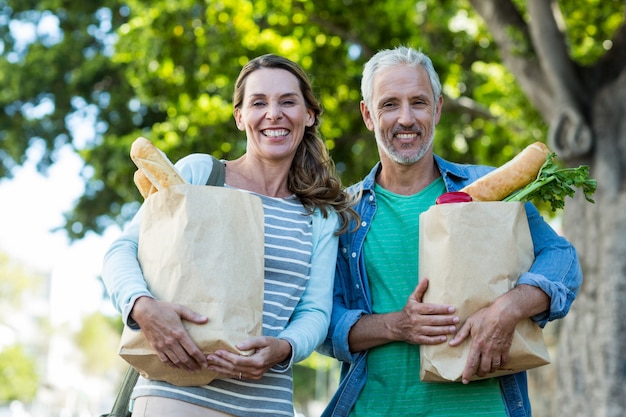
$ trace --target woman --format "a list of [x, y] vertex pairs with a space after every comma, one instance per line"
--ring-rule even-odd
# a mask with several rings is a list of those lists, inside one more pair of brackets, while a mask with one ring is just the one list
[[[247, 152], [238, 159], [226, 162], [225, 186], [254, 193], [262, 198], [265, 216], [265, 299], [262, 337], [252, 338], [236, 346], [243, 351], [255, 351], [249, 357], [221, 350], [205, 357], [182, 328], [182, 320], [203, 324], [209, 319], [179, 305], [157, 300], [147, 290], [137, 259], [137, 245], [141, 211], [107, 253], [104, 260], [103, 277], [109, 294], [128, 325], [140, 328], [163, 362], [193, 372], [205, 367], [224, 376], [203, 387], [178, 387], [165, 382], [140, 379], [134, 390], [134, 416], [266, 416], [293, 415], [291, 367], [294, 363], [307, 357], [326, 337], [332, 305], [332, 293], [338, 234], [346, 229], [352, 212], [350, 201], [334, 174], [332, 162], [318, 132], [321, 110], [305, 72], [292, 61], [273, 55], [264, 55], [249, 62], [242, 70], [236, 83], [234, 95], [234, 115], [238, 129], [247, 132]], [[193, 184], [205, 184], [211, 169], [209, 155], [193, 154], [175, 164], [187, 181]]]

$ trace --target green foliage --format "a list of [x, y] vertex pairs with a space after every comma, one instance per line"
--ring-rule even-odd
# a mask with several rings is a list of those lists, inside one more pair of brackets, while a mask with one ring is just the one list
[[294, 404], [297, 410], [305, 410], [307, 405], [312, 401], [316, 400], [326, 404], [334, 392], [336, 383], [339, 379], [339, 362], [329, 357], [314, 352], [307, 359], [295, 365], [293, 370], [294, 388]]
[[626, 10], [626, 4], [619, 0], [587, 0], [583, 7], [579, 2], [570, 0], [559, 2], [565, 21], [566, 32], [571, 49], [571, 56], [583, 65], [588, 65], [599, 59], [613, 45], [609, 40], [619, 26], [623, 23]]
[[[28, 402], [34, 398], [39, 380], [36, 371], [36, 364], [34, 358], [27, 354], [24, 347], [20, 345], [4, 346], [0, 343], [0, 404], [6, 402], [17, 400]], [[26, 271], [23, 266], [12, 260], [6, 253], [0, 253], [0, 305], [0, 327], [7, 321], [7, 315], [21, 306], [24, 300], [24, 294], [29, 294], [41, 287], [42, 281], [41, 277]]]
[[36, 369], [35, 360], [25, 352], [24, 348], [18, 345], [16, 345], [0, 350], [0, 404], [17, 400], [28, 403], [32, 401], [36, 395], [39, 378]]
[[[0, 309], [1, 314], [4, 308], [17, 308], [22, 304], [23, 298], [23, 294], [41, 288], [43, 281], [42, 277], [26, 271], [23, 266], [14, 261], [5, 253], [0, 252], [0, 300], [2, 300], [2, 305]], [[2, 318], [0, 313], [0, 324]]]
[[76, 334], [75, 339], [76, 344], [83, 354], [83, 369], [89, 373], [94, 374], [104, 374], [115, 366], [120, 362], [117, 353], [121, 331], [121, 320], [117, 317], [112, 317], [106, 316], [100, 313], [92, 313], [84, 318], [82, 323], [81, 330]]
[[595, 193], [597, 186], [597, 181], [589, 177], [589, 166], [583, 165], [576, 168], [560, 168], [555, 160], [556, 154], [553, 153], [548, 155], [535, 180], [523, 188], [506, 197], [503, 201], [536, 201], [540, 203], [548, 204], [553, 212], [565, 208], [565, 197], [573, 197], [578, 187], [582, 190], [587, 201], [594, 203], [594, 200], [590, 197]]
[[[378, 158], [373, 136], [364, 126], [359, 112], [361, 68], [366, 60], [378, 50], [403, 44], [420, 48], [431, 56], [445, 86], [444, 114], [437, 129], [435, 149], [442, 156], [461, 162], [501, 165], [531, 142], [545, 139], [546, 125], [521, 92], [510, 73], [502, 65], [497, 46], [467, 0], [399, 0], [395, 1], [339, 0], [215, 0], [193, 1], [97, 0], [77, 3], [66, 0], [0, 0], [0, 108], [0, 178], [9, 177], [12, 169], [26, 160], [28, 147], [35, 142], [46, 144], [38, 162], [42, 171], [56, 159], [55, 151], [68, 144], [79, 152], [86, 164], [83, 174], [87, 189], [71, 212], [66, 213], [66, 229], [73, 240], [91, 231], [99, 233], [113, 223], [122, 224], [133, 215], [141, 198], [131, 179], [135, 168], [128, 155], [130, 144], [139, 134], [150, 138], [175, 161], [190, 152], [206, 152], [222, 158], [236, 158], [245, 151], [245, 137], [233, 124], [231, 100], [234, 82], [242, 65], [253, 57], [270, 52], [286, 56], [301, 64], [310, 75], [325, 111], [321, 130], [345, 185], [363, 178]], [[583, 65], [597, 60], [609, 46], [606, 41], [624, 19], [624, 2], [591, 0], [560, 0], [572, 55]], [[43, 31], [25, 47], [14, 39], [7, 23], [12, 20], [36, 24], [46, 21], [56, 21], [63, 35], [55, 36]], [[534, 52], [521, 33], [511, 33], [518, 38], [519, 55], [531, 57]], [[93, 133], [74, 122], [84, 116], [96, 126]], [[522, 16], [525, 12], [523, 0], [514, 0]]]

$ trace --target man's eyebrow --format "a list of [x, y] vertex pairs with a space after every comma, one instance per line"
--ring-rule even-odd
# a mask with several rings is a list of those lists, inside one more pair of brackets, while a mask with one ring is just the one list
[[[375, 102], [378, 103], [383, 103], [388, 102], [399, 101], [400, 99], [395, 95], [392, 95], [388, 96], [383, 96]], [[419, 94], [409, 97], [410, 101], [418, 99], [424, 101], [431, 102], [432, 100], [428, 94]]]

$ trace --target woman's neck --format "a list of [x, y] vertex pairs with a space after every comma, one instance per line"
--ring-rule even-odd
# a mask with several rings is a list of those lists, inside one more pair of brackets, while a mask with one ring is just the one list
[[269, 163], [265, 161], [256, 160], [244, 154], [243, 156], [235, 160], [226, 163], [226, 184], [232, 187], [243, 189], [271, 197], [287, 197], [293, 194], [288, 188], [287, 183], [287, 179], [290, 167], [285, 165], [284, 163], [276, 164]]

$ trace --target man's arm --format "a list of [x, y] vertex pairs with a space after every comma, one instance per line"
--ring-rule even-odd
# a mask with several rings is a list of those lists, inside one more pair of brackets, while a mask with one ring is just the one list
[[351, 353], [358, 352], [395, 341], [402, 341], [413, 344], [439, 344], [447, 341], [447, 335], [456, 333], [456, 326], [459, 322], [459, 317], [454, 315], [455, 307], [446, 305], [428, 304], [421, 302], [428, 287], [428, 279], [423, 279], [419, 283], [401, 311], [384, 314], [363, 315], [355, 324], [350, 331], [348, 338]]

